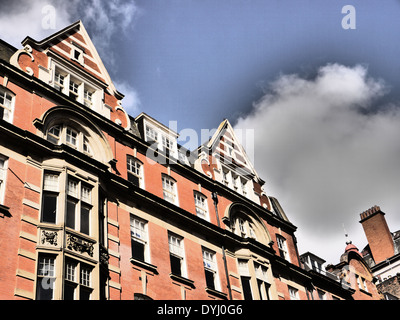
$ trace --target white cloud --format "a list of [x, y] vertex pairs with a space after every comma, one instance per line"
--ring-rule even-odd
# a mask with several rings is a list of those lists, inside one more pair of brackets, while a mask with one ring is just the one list
[[[136, 5], [134, 1], [128, 0], [88, 0], [84, 1], [74, 0], [67, 1], [45, 0], [16, 0], [7, 2], [3, 5], [0, 14], [0, 38], [19, 48], [23, 39], [28, 36], [37, 40], [41, 40], [80, 19], [88, 30], [90, 36], [104, 63], [110, 66], [115, 66], [117, 51], [109, 45], [114, 42], [114, 37], [127, 36], [141, 11]], [[119, 80], [115, 81], [116, 89], [124, 93], [123, 106], [129, 113], [136, 112], [140, 105], [138, 94], [129, 84]]]
[[130, 115], [135, 116], [136, 114], [139, 110], [141, 106], [141, 102], [139, 96], [139, 95], [135, 89], [127, 83], [125, 82], [116, 82], [114, 81], [115, 86], [117, 90], [124, 94], [124, 98], [122, 100], [122, 105], [123, 107]]
[[[0, 13], [0, 38], [19, 48], [22, 40], [27, 36], [29, 36], [37, 40], [40, 40], [65, 27], [73, 22], [70, 15], [67, 10], [67, 6], [73, 6], [79, 1], [75, 0], [67, 2], [63, 1], [56, 2], [55, 12], [50, 12], [48, 9], [52, 2], [44, 0], [29, 1], [27, 0], [19, 0], [15, 1], [7, 1], [6, 3], [2, 3], [2, 9]], [[50, 18], [55, 23], [49, 23]], [[54, 13], [54, 17], [48, 17]], [[24, 11], [20, 9], [24, 7]]]
[[[0, 38], [8, 42], [17, 47], [20, 47], [20, 42], [27, 36], [40, 40], [65, 27], [78, 20], [82, 20], [86, 28], [90, 30], [90, 36], [105, 63], [112, 66], [116, 64], [115, 50], [110, 50], [110, 45], [117, 38], [128, 35], [141, 11], [136, 5], [134, 1], [128, 0], [87, 0], [83, 1], [75, 0], [66, 1], [48, 0], [16, 0], [2, 3], [2, 8], [0, 14]], [[54, 8], [54, 13], [46, 10], [50, 5]], [[52, 24], [49, 23], [49, 19], [55, 22]]]
[[374, 111], [374, 101], [388, 91], [383, 81], [368, 77], [366, 67], [358, 65], [352, 68], [337, 64], [329, 64], [319, 69], [317, 76], [313, 79], [304, 79], [297, 75], [282, 75], [270, 86], [269, 91], [261, 100], [255, 103], [251, 114], [238, 120], [235, 128], [255, 128], [255, 166], [259, 173], [267, 182], [265, 188], [267, 193], [278, 196], [289, 218], [298, 228], [297, 234], [300, 252], [311, 251], [332, 263], [338, 263], [345, 246], [343, 223], [352, 240], [361, 250], [366, 242], [359, 220], [359, 213], [374, 205], [381, 205], [391, 228], [400, 229], [400, 222], [397, 213], [400, 208], [400, 165], [400, 144], [398, 140], [400, 136], [400, 109], [395, 105]]
[[81, 17], [80, 18], [88, 29], [89, 27], [91, 31], [91, 37], [97, 49], [109, 65], [114, 66], [116, 62], [115, 54], [115, 50], [109, 50], [113, 42], [115, 43], [115, 39], [129, 35], [129, 31], [133, 27], [138, 16], [140, 15], [141, 11], [136, 5], [134, 1], [124, 0], [111, 0], [107, 1], [103, 0], [88, 0], [83, 2], [79, 7]]

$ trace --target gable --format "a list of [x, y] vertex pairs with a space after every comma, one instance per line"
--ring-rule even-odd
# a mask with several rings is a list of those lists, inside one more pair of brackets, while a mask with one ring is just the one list
[[[105, 84], [105, 86], [112, 95], [118, 95], [120, 100], [123, 96], [116, 89], [98, 53], [85, 28], [80, 20], [54, 34], [40, 41], [37, 41], [27, 36], [21, 43], [26, 47], [30, 47], [36, 51], [43, 53], [54, 59], [65, 61], [78, 68]], [[45, 68], [49, 68], [49, 65], [40, 65]]]
[[[224, 120], [207, 144], [211, 156], [216, 157], [220, 161], [222, 165], [226, 166], [234, 170], [240, 174], [251, 178], [255, 178], [259, 179], [257, 174], [245, 150], [228, 120]], [[242, 136], [242, 140], [247, 140], [246, 133], [240, 132]]]

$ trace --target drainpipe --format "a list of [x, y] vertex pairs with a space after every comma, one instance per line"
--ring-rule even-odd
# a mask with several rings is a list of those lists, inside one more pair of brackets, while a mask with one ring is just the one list
[[[232, 295], [230, 283], [228, 270], [225, 252], [225, 248], [223, 244], [221, 247], [224, 264], [225, 274], [227, 282], [227, 286], [228, 290], [229, 300], [232, 300]], [[221, 228], [220, 223], [218, 212], [218, 206], [217, 208], [218, 202], [218, 194], [217, 192], [213, 192], [212, 194], [212, 198], [214, 203], [215, 210], [217, 222], [218, 227]]]

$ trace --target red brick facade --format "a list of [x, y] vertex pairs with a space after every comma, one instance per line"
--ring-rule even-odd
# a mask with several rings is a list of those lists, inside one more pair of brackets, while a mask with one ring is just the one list
[[[0, 154], [6, 174], [2, 176], [3, 198], [0, 208], [0, 299], [96, 299], [125, 300], [145, 298], [156, 299], [241, 299], [308, 300], [313, 294], [312, 276], [300, 265], [295, 236], [296, 228], [288, 219], [276, 199], [268, 196], [261, 186], [265, 183], [259, 178], [235, 137], [229, 122], [225, 121], [207, 146], [192, 154], [194, 161], [181, 160], [180, 150], [173, 140], [176, 134], [144, 113], [136, 118], [128, 116], [121, 105], [122, 95], [115, 88], [81, 22], [77, 22], [41, 42], [28, 38], [23, 43], [24, 49], [16, 50], [10, 59], [0, 59], [0, 90], [11, 95], [13, 112], [11, 121], [0, 119]], [[333, 290], [338, 298], [346, 300], [349, 291], [336, 282], [330, 282], [321, 277], [325, 291]], [[157, 133], [158, 147], [148, 139]]]
[[371, 252], [374, 259], [377, 264], [394, 255], [394, 245], [392, 237], [390, 231], [383, 213], [377, 205], [364, 212], [360, 215], [361, 219], [360, 223], [361, 223], [368, 241]]

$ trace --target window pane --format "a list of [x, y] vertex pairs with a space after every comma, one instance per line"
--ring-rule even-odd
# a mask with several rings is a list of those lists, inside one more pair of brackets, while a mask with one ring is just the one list
[[74, 230], [75, 226], [75, 217], [76, 203], [70, 200], [68, 200], [67, 203], [67, 212], [66, 223], [67, 227], [73, 228]]
[[172, 253], [181, 257], [183, 257], [183, 252], [181, 244], [181, 239], [178, 238], [171, 235], [169, 235], [169, 251]]
[[86, 202], [89, 203], [91, 203], [91, 188], [83, 186], [82, 185], [81, 192], [81, 199]]
[[75, 299], [75, 295], [76, 285], [71, 284], [67, 282], [65, 282], [64, 293], [64, 300], [73, 300]]
[[241, 281], [242, 285], [243, 295], [245, 300], [253, 300], [252, 294], [251, 290], [250, 279], [249, 277], [241, 277]]
[[65, 277], [66, 279], [74, 282], [76, 281], [75, 276], [76, 264], [71, 262], [67, 262], [66, 264]]
[[209, 270], [205, 269], [205, 273], [206, 283], [207, 287], [215, 290], [215, 283], [214, 276], [214, 272], [213, 272]]
[[181, 276], [182, 275], [181, 268], [181, 258], [179, 258], [175, 256], [170, 254], [171, 272], [172, 273], [176, 275]]
[[67, 128], [66, 131], [66, 142], [67, 142], [75, 146], [76, 146], [77, 142], [77, 132], [76, 132], [69, 128]]
[[81, 211], [81, 226], [80, 230], [81, 232], [86, 234], [89, 235], [90, 229], [90, 209], [82, 206]]
[[80, 300], [90, 300], [90, 296], [92, 291], [91, 289], [83, 288], [81, 286], [80, 291]]
[[128, 181], [132, 182], [135, 186], [139, 187], [140, 186], [139, 183], [139, 177], [130, 172], [128, 172]]
[[132, 251], [132, 258], [141, 261], [145, 261], [145, 247], [144, 243], [137, 241], [136, 241], [132, 239], [131, 241]]
[[54, 285], [55, 277], [54, 279], [55, 271], [55, 261], [53, 257], [47, 256], [40, 256], [39, 258], [37, 282], [36, 295], [37, 300], [49, 300], [53, 299], [53, 293]]
[[44, 193], [43, 197], [42, 218], [41, 222], [52, 223], [56, 223], [56, 219], [57, 199], [57, 195]]
[[40, 277], [39, 276], [37, 280], [37, 284], [36, 299], [39, 300], [52, 300], [53, 298], [54, 278]]
[[43, 188], [46, 190], [51, 191], [58, 191], [58, 175], [54, 174], [45, 174], [44, 179], [44, 184]]
[[70, 179], [68, 179], [68, 187], [67, 192], [68, 190], [68, 195], [70, 195], [74, 197], [78, 197], [78, 182], [74, 180]]
[[87, 267], [81, 266], [81, 274], [80, 283], [81, 285], [90, 286], [90, 280], [91, 268]]

